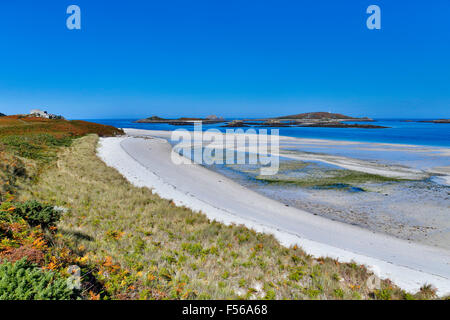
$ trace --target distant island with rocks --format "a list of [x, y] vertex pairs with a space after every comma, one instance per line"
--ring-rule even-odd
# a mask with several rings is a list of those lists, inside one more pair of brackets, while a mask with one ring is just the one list
[[450, 123], [450, 119], [438, 119], [436, 120], [405, 120], [405, 122], [415, 122], [432, 123], [444, 123], [448, 124]]
[[156, 123], [160, 124], [183, 125], [192, 125], [192, 123], [201, 121], [204, 124], [212, 124], [225, 122], [225, 120], [214, 115], [212, 115], [205, 118], [185, 117], [183, 117], [175, 119], [165, 119], [157, 116], [153, 116], [148, 118], [142, 119], [135, 121], [137, 123]]
[[156, 116], [151, 117], [134, 121], [138, 123], [169, 124], [178, 126], [187, 125], [191, 125], [196, 122], [200, 122], [203, 124], [214, 124], [223, 123], [222, 127], [249, 127], [253, 126], [262, 127], [319, 127], [342, 128], [361, 128], [376, 129], [387, 128], [389, 127], [368, 124], [346, 123], [344, 122], [370, 122], [375, 120], [366, 117], [360, 118], [348, 116], [336, 113], [324, 112], [312, 112], [308, 113], [304, 113], [273, 118], [257, 119], [243, 119], [227, 120], [223, 118], [212, 115], [205, 118], [193, 118], [183, 117], [175, 119], [166, 119]]

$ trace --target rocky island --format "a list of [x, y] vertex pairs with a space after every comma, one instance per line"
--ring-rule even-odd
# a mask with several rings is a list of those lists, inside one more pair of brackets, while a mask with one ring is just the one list
[[156, 116], [153, 116], [148, 118], [142, 119], [135, 121], [137, 123], [147, 123], [160, 124], [183, 125], [191, 125], [195, 122], [202, 122], [202, 124], [214, 124], [218, 123], [225, 122], [225, 120], [214, 115], [212, 115], [205, 118], [185, 117], [183, 117], [175, 119], [167, 119]]
[[333, 120], [340, 121], [359, 121], [357, 122], [366, 121], [375, 121], [367, 117], [360, 118], [348, 116], [336, 113], [324, 112], [311, 112], [309, 113], [303, 113], [294, 115], [284, 116], [276, 118], [281, 120], [312, 121], [329, 121]]
[[256, 119], [246, 119], [242, 120], [238, 119], [230, 120], [226, 120], [213, 115], [205, 118], [195, 118], [183, 117], [175, 119], [166, 119], [155, 116], [135, 121], [136, 123], [169, 124], [178, 126], [185, 125], [192, 125], [196, 122], [200, 121], [203, 124], [212, 124], [223, 123], [222, 127], [248, 127], [252, 126], [257, 127], [319, 127], [342, 128], [356, 128], [377, 129], [386, 128], [388, 127], [368, 124], [346, 123], [344, 122], [370, 122], [375, 120], [366, 117], [358, 118], [335, 113], [323, 112], [312, 112], [274, 118]]
[[274, 118], [264, 119], [233, 120], [232, 122], [227, 123], [222, 127], [244, 127], [248, 126], [271, 127], [319, 127], [342, 128], [355, 128], [376, 129], [387, 128], [389, 127], [368, 124], [346, 123], [344, 122], [371, 122], [375, 120], [366, 117], [360, 118], [347, 116], [341, 114], [325, 112], [311, 112], [309, 113], [305, 113]]
[[450, 123], [450, 119], [438, 119], [436, 120], [403, 120], [403, 122], [414, 122], [431, 123]]
[[446, 124], [450, 123], [450, 119], [438, 119], [436, 120], [428, 120], [418, 121], [420, 122], [435, 123], [448, 123]]

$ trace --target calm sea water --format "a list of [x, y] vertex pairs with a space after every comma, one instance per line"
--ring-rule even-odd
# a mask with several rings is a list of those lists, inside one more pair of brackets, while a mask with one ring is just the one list
[[[294, 137], [351, 141], [372, 142], [422, 145], [450, 147], [450, 124], [440, 124], [417, 122], [407, 122], [397, 119], [378, 119], [374, 122], [370, 122], [369, 124], [391, 127], [384, 129], [337, 128], [315, 128], [287, 127], [279, 128], [280, 135]], [[179, 126], [175, 126], [167, 124], [156, 124], [134, 123], [135, 119], [86, 119], [86, 120], [102, 124], [115, 126], [121, 128], [131, 128], [151, 130], [172, 130], [181, 128], [189, 130], [193, 130], [193, 125]], [[221, 128], [222, 123], [212, 125], [204, 125], [203, 130], [214, 128], [224, 131], [228, 128]]]

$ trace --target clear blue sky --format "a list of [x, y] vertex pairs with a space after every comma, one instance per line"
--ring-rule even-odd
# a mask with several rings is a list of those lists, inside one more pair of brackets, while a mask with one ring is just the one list
[[[0, 112], [11, 114], [28, 112], [32, 108], [41, 108], [73, 118], [130, 118], [154, 115], [167, 116], [205, 116], [211, 114], [231, 117], [283, 115], [311, 111], [333, 111], [357, 116], [421, 118], [450, 117], [450, 0], [333, 1], [235, 0], [158, 0], [101, 1], [97, 0], [16, 0], [0, 2]], [[82, 13], [82, 31], [71, 31], [66, 28], [66, 7], [72, 4], [80, 5]], [[382, 12], [382, 30], [366, 29], [366, 8], [371, 4], [380, 5]]]

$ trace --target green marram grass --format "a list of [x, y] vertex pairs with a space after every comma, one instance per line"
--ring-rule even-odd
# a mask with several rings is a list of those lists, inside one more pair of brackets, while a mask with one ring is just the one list
[[56, 151], [54, 147], [69, 146], [73, 138], [69, 137], [63, 137], [59, 138], [47, 133], [39, 133], [41, 134], [19, 135], [11, 135], [0, 137], [0, 142], [8, 149], [15, 152], [20, 157], [48, 162], [52, 160], [56, 157]]
[[[208, 220], [204, 214], [182, 207], [176, 207], [172, 201], [159, 198], [148, 189], [133, 186], [114, 169], [107, 166], [96, 156], [97, 136], [91, 135], [73, 141], [71, 146], [63, 149], [56, 163], [42, 173], [34, 184], [24, 186], [19, 200], [25, 201], [34, 199], [67, 208], [68, 212], [63, 215], [58, 226], [64, 235], [65, 242], [72, 248], [81, 248], [92, 263], [109, 257], [128, 272], [127, 276], [136, 293], [132, 298], [137, 299], [363, 299], [380, 299], [426, 298], [430, 296], [423, 293], [407, 294], [386, 280], [382, 280], [380, 290], [372, 291], [365, 285], [372, 273], [362, 266], [354, 263], [340, 263], [330, 258], [315, 259], [298, 247], [285, 248], [271, 235], [257, 233], [243, 226], [230, 225]], [[123, 281], [107, 287], [116, 298], [125, 290]], [[111, 282], [115, 282], [111, 276], [104, 275]]]

